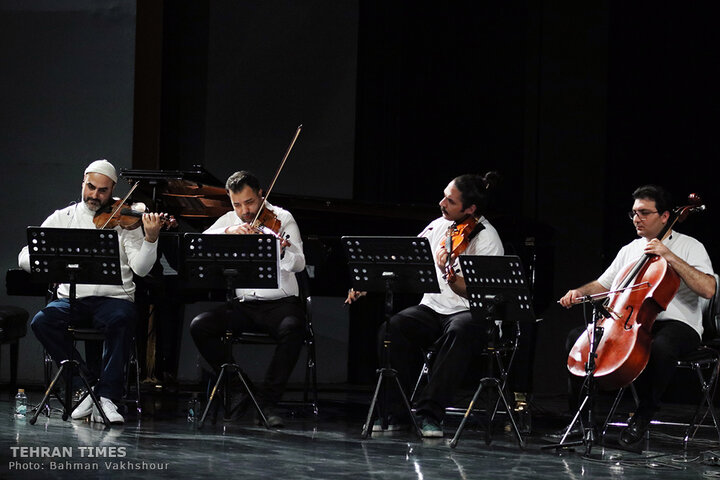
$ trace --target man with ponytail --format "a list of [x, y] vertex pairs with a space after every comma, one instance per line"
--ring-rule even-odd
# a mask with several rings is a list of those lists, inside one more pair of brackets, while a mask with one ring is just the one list
[[[422, 352], [433, 346], [436, 352], [433, 364], [433, 371], [426, 386], [417, 399], [416, 410], [423, 437], [443, 437], [442, 423], [446, 407], [451, 405], [456, 391], [463, 379], [472, 356], [483, 348], [487, 341], [484, 321], [472, 317], [466, 297], [466, 286], [455, 254], [451, 256], [450, 263], [444, 245], [450, 226], [471, 220], [476, 223], [467, 247], [460, 255], [504, 255], [503, 245], [497, 232], [484, 216], [491, 190], [500, 178], [495, 171], [485, 175], [467, 174], [456, 177], [446, 187], [439, 205], [442, 215], [427, 226], [419, 236], [428, 238], [432, 249], [436, 254], [436, 271], [440, 286], [440, 293], [425, 294], [419, 304], [403, 310], [390, 318], [388, 330], [392, 346], [389, 350], [391, 366], [398, 371], [398, 377], [406, 391], [411, 387], [422, 362]], [[387, 391], [386, 417], [388, 430], [399, 430], [407, 427], [410, 422], [398, 392], [390, 387]], [[346, 303], [352, 303], [364, 293], [351, 290]], [[378, 420], [373, 426], [373, 431], [382, 431], [382, 421]], [[380, 333], [380, 349], [385, 338], [384, 323]], [[455, 277], [452, 281], [447, 273], [450, 268]]]

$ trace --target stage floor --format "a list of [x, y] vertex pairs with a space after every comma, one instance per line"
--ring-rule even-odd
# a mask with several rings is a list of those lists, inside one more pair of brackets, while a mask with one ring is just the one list
[[[558, 399], [534, 400], [533, 433], [526, 437], [526, 447], [521, 450], [501, 416], [488, 447], [480, 421], [471, 421], [454, 450], [448, 445], [460, 418], [452, 416], [445, 424], [445, 439], [422, 440], [410, 433], [374, 434], [363, 440], [360, 434], [369, 401], [367, 391], [335, 391], [321, 394], [320, 414], [317, 419], [307, 412], [286, 412], [286, 428], [271, 431], [253, 425], [253, 411], [234, 423], [207, 422], [202, 429], [187, 420], [185, 411], [188, 399], [184, 393], [146, 393], [142, 418], [128, 413], [125, 426], [107, 428], [85, 421], [62, 421], [60, 413], [40, 417], [35, 426], [13, 416], [13, 402], [4, 393], [0, 405], [0, 478], [171, 478], [354, 479], [498, 479], [615, 478], [636, 479], [720, 477], [720, 446], [711, 428], [702, 429], [686, 452], [682, 447], [682, 427], [654, 426], [644, 453], [623, 451], [615, 444], [618, 428], [610, 428], [606, 447], [595, 445], [588, 459], [583, 446], [561, 451], [540, 449], [559, 440], [547, 437], [568, 422], [567, 416], [556, 414]], [[40, 401], [43, 392], [35, 391], [29, 394], [30, 404]], [[677, 406], [673, 411], [676, 416], [688, 415], [688, 407]]]

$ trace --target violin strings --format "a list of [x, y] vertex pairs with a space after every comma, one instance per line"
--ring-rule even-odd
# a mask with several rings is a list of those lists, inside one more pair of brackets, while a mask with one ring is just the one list
[[130, 190], [124, 198], [119, 203], [118, 207], [116, 207], [114, 211], [111, 212], [111, 214], [108, 219], [105, 223], [100, 229], [104, 229], [109, 223], [115, 214], [122, 208], [126, 201], [140, 183], [141, 182], [137, 181]]

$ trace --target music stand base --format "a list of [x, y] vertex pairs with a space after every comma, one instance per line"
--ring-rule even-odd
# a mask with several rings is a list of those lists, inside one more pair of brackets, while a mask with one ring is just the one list
[[[501, 383], [499, 379], [490, 377], [484, 377], [481, 381], [467, 409], [455, 434], [449, 445], [452, 449], [456, 447], [466, 423], [477, 400], [484, 386], [494, 387], [497, 394], [505, 406], [514, 433], [517, 439], [520, 448], [524, 450], [525, 444], [519, 431], [519, 429], [512, 414], [512, 411], [501, 387]], [[491, 431], [494, 414], [488, 420], [486, 431], [486, 444], [489, 445], [492, 440]]]
[[[46, 390], [42, 400], [34, 409], [35, 411], [29, 422], [32, 426], [35, 424], [40, 413], [46, 409], [50, 412], [49, 399], [56, 384], [67, 367], [70, 371], [67, 376], [66, 381], [65, 399], [63, 403], [63, 411], [62, 418], [65, 422], [75, 409], [84, 399], [84, 397], [79, 400], [78, 404], [72, 406], [72, 377], [71, 372], [73, 367], [78, 368], [78, 372], [92, 400], [95, 407], [100, 412], [103, 422], [106, 427], [110, 427], [110, 422], [102, 408], [99, 400], [92, 388], [87, 378], [79, 368], [79, 362], [76, 360], [63, 360], [60, 364], [58, 371]], [[68, 410], [68, 406], [72, 407]]]
[[397, 376], [397, 371], [391, 368], [382, 368], [378, 370], [378, 378], [375, 390], [361, 434], [362, 438], [367, 438], [372, 427], [372, 423], [373, 416], [383, 382], [387, 379], [394, 379], [393, 383], [398, 389], [402, 398], [407, 413], [415, 432], [418, 436], [422, 437], [421, 431], [417, 424], [411, 408], [410, 404]]
[[[232, 363], [226, 363], [222, 365], [215, 384], [213, 388], [202, 416], [198, 424], [198, 428], [202, 428], [206, 417], [214, 401], [221, 384], [221, 383], [229, 374], [228, 370], [233, 370], [237, 375], [256, 409], [257, 412], [262, 422], [266, 429], [271, 429], [264, 413], [251, 389], [244, 373], [239, 365]], [[224, 389], [227, 389], [227, 385], [225, 385]]]

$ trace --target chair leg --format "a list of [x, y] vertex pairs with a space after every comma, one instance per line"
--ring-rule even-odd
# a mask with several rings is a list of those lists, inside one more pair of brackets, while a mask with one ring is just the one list
[[616, 411], [623, 396], [626, 387], [621, 387], [618, 391], [615, 398], [610, 410], [606, 418], [601, 431], [600, 437], [604, 438], [607, 432], [608, 427], [610, 422]]
[[[137, 344], [134, 339], [130, 357], [128, 363], [126, 374], [126, 399], [129, 395], [131, 390], [131, 382], [134, 383], [134, 388], [136, 389], [134, 402], [138, 416], [142, 414], [142, 409], [140, 399], [140, 375]], [[134, 368], [134, 376], [130, 378], [130, 367]], [[134, 382], [130, 379], [134, 379]]]
[[53, 361], [49, 354], [44, 350], [44, 385], [46, 389], [49, 385], [52, 378], [53, 365]]
[[[307, 350], [307, 360], [305, 376], [304, 395], [304, 403], [310, 403], [313, 409], [313, 414], [317, 417], [319, 413], [318, 404], [317, 374], [316, 365], [316, 354], [314, 342], [311, 338], [306, 344]], [[309, 394], [308, 390], [312, 390], [312, 402], [308, 402]]]
[[429, 377], [429, 367], [427, 359], [424, 363], [415, 385], [411, 394], [409, 400], [411, 404], [415, 401], [415, 398], [420, 388], [421, 383]]
[[[683, 441], [685, 447], [687, 447], [688, 442], [693, 439], [700, 425], [709, 411], [720, 441], [720, 427], [712, 401], [710, 394], [713, 390], [718, 378], [718, 372], [720, 368], [720, 362], [716, 361], [714, 365], [709, 379], [706, 380], [702, 372], [702, 366], [697, 362], [692, 365], [697, 375], [701, 388], [702, 397], [696, 408], [692, 419], [687, 428]], [[705, 414], [702, 419], [698, 421], [699, 414], [703, 404], [707, 405]]]
[[15, 392], [17, 388], [17, 372], [18, 368], [19, 346], [19, 340], [16, 340], [10, 344], [10, 386], [11, 392]]
[[135, 372], [136, 397], [136, 407], [138, 416], [140, 416], [142, 412], [141, 396], [140, 383], [140, 372], [138, 359], [137, 352], [137, 346], [135, 346], [135, 358], [134, 362]]

